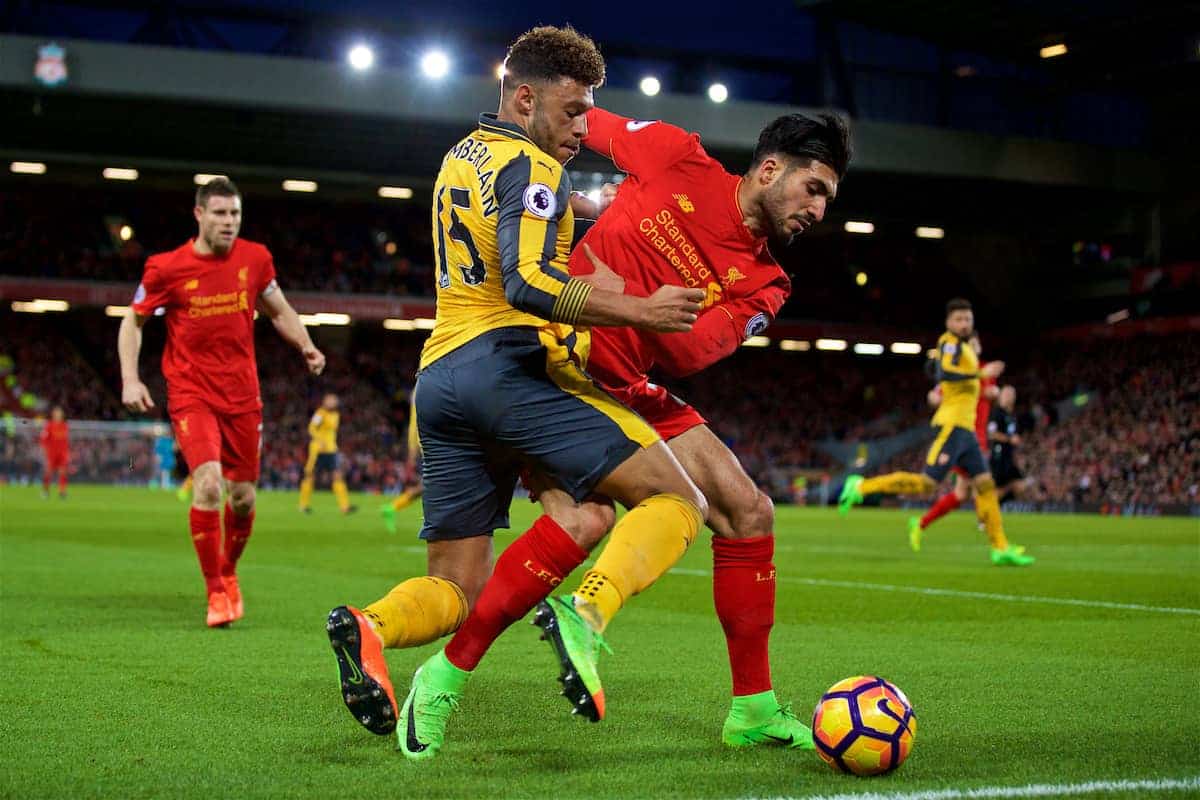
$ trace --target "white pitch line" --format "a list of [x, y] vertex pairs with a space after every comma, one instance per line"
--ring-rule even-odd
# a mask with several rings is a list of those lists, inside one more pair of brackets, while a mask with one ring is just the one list
[[882, 792], [848, 793], [832, 795], [809, 795], [793, 798], [774, 798], [770, 800], [981, 800], [991, 798], [1023, 798], [1054, 797], [1101, 793], [1157, 791], [1182, 791], [1200, 789], [1200, 776], [1181, 779], [1095, 781], [1070, 784], [1031, 784], [1023, 786], [994, 786], [959, 790], [955, 789], [906, 792]]
[[[928, 587], [911, 586], [784, 576], [777, 579], [783, 582], [809, 585], [937, 596], [959, 597], [997, 601], [1060, 605], [1195, 616], [1200, 616], [1200, 608], [1166, 607], [1083, 599], [1017, 595]], [[682, 569], [671, 569], [670, 573], [706, 577], [711, 573], [703, 570]]]

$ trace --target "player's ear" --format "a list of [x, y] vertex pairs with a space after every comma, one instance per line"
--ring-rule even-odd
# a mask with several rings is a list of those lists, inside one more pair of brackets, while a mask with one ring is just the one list
[[193, 210], [195, 220], [199, 223], [202, 218], [204, 212], [204, 208], [199, 205], [196, 205]]
[[756, 178], [759, 185], [765, 188], [771, 185], [782, 173], [782, 166], [777, 158], [773, 156], [766, 156], [756, 169]]

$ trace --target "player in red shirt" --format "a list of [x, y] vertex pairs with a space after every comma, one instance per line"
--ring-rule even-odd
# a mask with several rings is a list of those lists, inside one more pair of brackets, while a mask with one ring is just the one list
[[[908, 522], [910, 545], [915, 552], [921, 549], [923, 532], [936, 520], [958, 508], [969, 496], [972, 486], [965, 470], [960, 467], [954, 467], [955, 479], [953, 491], [944, 495], [935, 502], [921, 518], [911, 517]], [[996, 377], [984, 376], [980, 378], [981, 387], [976, 409], [975, 430], [982, 452], [990, 452], [987, 429], [993, 400], [999, 393]], [[985, 365], [982, 356], [981, 341], [977, 332], [970, 337], [968, 344], [980, 358], [980, 371]], [[940, 384], [928, 394], [929, 404], [935, 407], [941, 404]]]
[[[767, 744], [812, 748], [809, 729], [775, 698], [770, 676], [768, 640], [774, 619], [775, 580], [772, 502], [746, 473], [731, 450], [708, 428], [705, 419], [692, 407], [648, 379], [655, 367], [677, 377], [692, 374], [735, 352], [746, 339], [765, 330], [791, 293], [791, 283], [768, 250], [769, 240], [784, 245], [822, 219], [850, 159], [846, 125], [834, 116], [785, 115], [762, 130], [747, 174], [731, 175], [701, 147], [698, 136], [666, 123], [628, 119], [598, 108], [588, 112], [584, 145], [614, 162], [628, 177], [571, 257], [571, 274], [584, 275], [614, 264], [620, 275], [610, 275], [614, 289], [646, 297], [665, 284], [705, 289], [704, 308], [690, 332], [664, 335], [625, 328], [594, 328], [587, 370], [600, 384], [653, 425], [710, 503], [707, 525], [713, 532], [713, 600], [726, 637], [733, 680], [733, 701], [721, 735], [728, 746]], [[591, 603], [595, 583], [587, 577], [575, 594], [577, 606]]]
[[[137, 372], [143, 325], [150, 316], [165, 314], [168, 334], [161, 364], [167, 383], [168, 412], [194, 484], [189, 526], [208, 592], [207, 625], [216, 628], [243, 616], [243, 604], [235, 566], [251, 534], [262, 439], [262, 408], [254, 349], [254, 314], [257, 307], [270, 318], [279, 335], [299, 350], [310, 372], [320, 374], [326, 362], [276, 283], [272, 256], [263, 245], [238, 238], [242, 211], [240, 191], [227, 178], [215, 178], [197, 190], [194, 214], [198, 224], [198, 237], [172, 251], [151, 256], [118, 336], [123, 402], [129, 410], [141, 413], [156, 406]], [[223, 487], [228, 489], [222, 547], [221, 503]]]
[[68, 480], [69, 450], [69, 426], [65, 419], [64, 409], [60, 406], [56, 406], [52, 409], [50, 418], [43, 426], [39, 439], [45, 458], [45, 464], [43, 476], [43, 498], [48, 498], [53, 473], [58, 472], [58, 492], [60, 499], [65, 499]]

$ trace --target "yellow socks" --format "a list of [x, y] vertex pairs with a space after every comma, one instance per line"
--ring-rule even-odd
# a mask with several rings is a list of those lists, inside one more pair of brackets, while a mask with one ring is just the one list
[[977, 492], [976, 505], [984, 524], [991, 547], [997, 550], [1008, 550], [1009, 544], [1003, 526], [997, 493], [994, 486], [984, 491]]
[[307, 509], [310, 505], [313, 488], [313, 477], [305, 477], [300, 484], [300, 489], [299, 508], [302, 510]]
[[616, 524], [605, 547], [592, 569], [587, 571], [581, 584], [574, 594], [579, 611], [597, 631], [602, 631], [628, 599], [646, 589], [680, 559], [705, 522], [697, 507], [676, 494], [659, 494], [649, 498], [631, 510]]
[[402, 510], [410, 505], [413, 501], [412, 491], [408, 490], [404, 490], [400, 495], [395, 498], [392, 504], [393, 510], [398, 511]]
[[340, 479], [332, 481], [332, 490], [336, 498], [340, 510], [344, 512], [350, 507], [350, 501], [347, 487], [345, 481]]
[[418, 646], [434, 641], [458, 629], [467, 616], [468, 603], [459, 585], [444, 579], [426, 576], [410, 579], [396, 586], [384, 597], [362, 610], [370, 620], [387, 648], [402, 648]]
[[925, 494], [936, 490], [936, 484], [933, 479], [921, 473], [901, 472], [895, 472], [865, 479], [858, 489], [864, 496], [877, 493], [898, 494]]

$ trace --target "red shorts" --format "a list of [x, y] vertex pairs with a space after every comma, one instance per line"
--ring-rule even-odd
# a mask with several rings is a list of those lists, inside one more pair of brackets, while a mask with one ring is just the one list
[[203, 462], [220, 461], [224, 478], [231, 481], [257, 481], [259, 474], [259, 461], [262, 443], [262, 418], [261, 409], [239, 414], [219, 414], [204, 406], [192, 405], [173, 413], [171, 418], [177, 441], [192, 474]]
[[51, 471], [68, 468], [69, 459], [69, 451], [65, 449], [45, 449], [46, 469]]
[[616, 399], [637, 413], [651, 425], [665, 442], [695, 427], [706, 424], [707, 420], [691, 406], [662, 387], [652, 383], [647, 382], [617, 389], [607, 389]]

